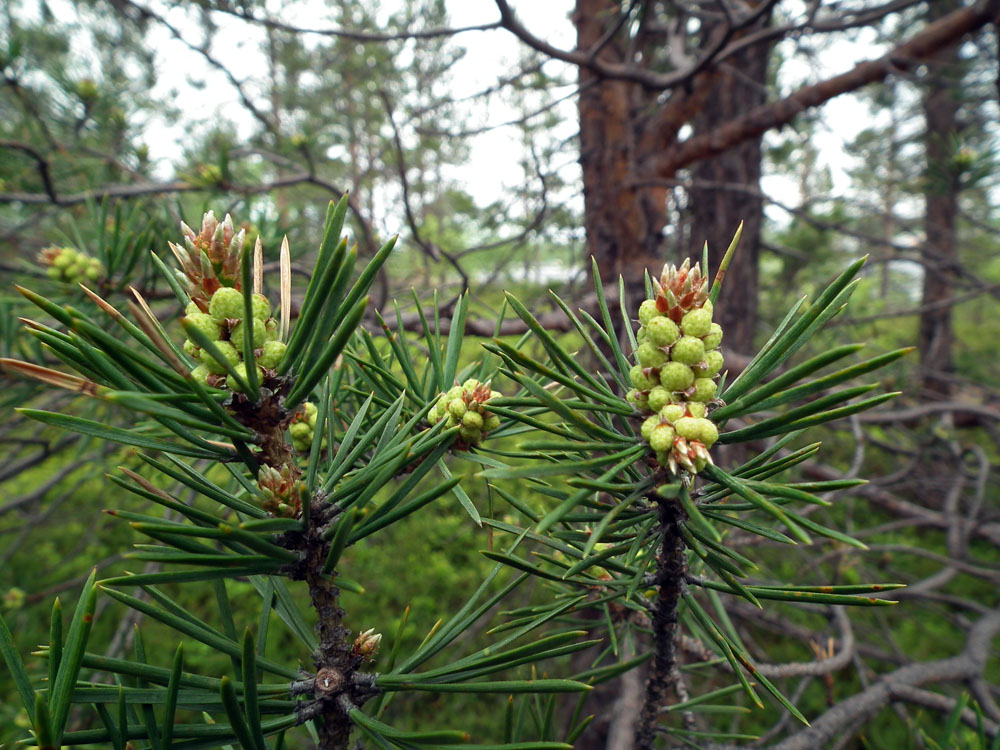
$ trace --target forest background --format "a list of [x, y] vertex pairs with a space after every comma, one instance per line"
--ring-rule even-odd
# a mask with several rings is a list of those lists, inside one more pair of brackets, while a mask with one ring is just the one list
[[[906, 395], [886, 407], [815, 432], [828, 448], [802, 470], [807, 477], [864, 476], [874, 481], [837, 501], [838, 522], [870, 547], [866, 553], [832, 542], [807, 557], [775, 556], [775, 577], [790, 580], [820, 572], [830, 581], [891, 580], [909, 584], [894, 609], [836, 617], [824, 608], [804, 614], [735, 606], [732, 621], [747, 643], [759, 646], [808, 717], [834, 717], [830, 747], [926, 747], [967, 691], [994, 735], [1000, 718], [1000, 661], [990, 644], [976, 674], [948, 682], [937, 661], [968, 654], [977, 623], [1000, 616], [1000, 491], [997, 480], [1000, 406], [1000, 244], [997, 239], [998, 2], [894, 0], [883, 3], [759, 1], [679, 2], [585, 0], [539, 17], [525, 3], [401, 0], [392, 3], [140, 2], [122, 0], [45, 3], [8, 2], [0, 19], [0, 259], [3, 273], [0, 350], [21, 357], [27, 344], [16, 319], [25, 309], [10, 284], [27, 279], [72, 298], [74, 291], [49, 278], [36, 256], [46, 246], [71, 246], [95, 256], [115, 225], [129, 224], [127, 263], [101, 277], [103, 291], [122, 296], [130, 283], [154, 301], [166, 292], [144, 259], [210, 208], [261, 235], [269, 262], [286, 234], [301, 269], [317, 244], [327, 200], [351, 191], [350, 229], [365, 257], [397, 231], [401, 248], [378, 281], [374, 307], [416, 325], [410, 288], [446, 322], [460, 292], [471, 290], [470, 334], [491, 337], [504, 289], [514, 290], [553, 332], [570, 335], [569, 321], [548, 300], [549, 287], [586, 309], [596, 304], [587, 279], [592, 255], [606, 280], [622, 275], [632, 298], [641, 299], [643, 272], [708, 248], [714, 267], [741, 220], [744, 237], [720, 307], [730, 362], [745, 362], [797, 296], [819, 288], [846, 260], [870, 253], [861, 290], [818, 345], [866, 340], [874, 352], [916, 345], [882, 380]], [[100, 515], [101, 508], [131, 503], [95, 469], [128, 459], [123, 450], [24, 424], [11, 409], [29, 403], [84, 409], [4, 373], [0, 433], [0, 607], [22, 644], [42, 641], [53, 596], [69, 603], [95, 561], [104, 575], [123, 571], [129, 529]], [[372, 575], [350, 606], [366, 619], [399, 619], [407, 604], [412, 612], [405, 636], [415, 642], [485, 574], [487, 537], [459, 508], [443, 504], [376, 548], [353, 552]], [[634, 685], [626, 681], [592, 708], [600, 715], [576, 746], [625, 748], [615, 730]], [[500, 714], [431, 695], [404, 705], [413, 725], [445, 707], [490, 725]], [[0, 743], [19, 732], [12, 683], [0, 673]], [[127, 648], [135, 617], [99, 617], [109, 652]], [[777, 714], [763, 713], [740, 725], [770, 737], [795, 731]], [[437, 587], [413, 595], [407, 576], [415, 570]], [[851, 96], [845, 115], [824, 104]], [[190, 600], [185, 607], [211, 609], [213, 602]]]

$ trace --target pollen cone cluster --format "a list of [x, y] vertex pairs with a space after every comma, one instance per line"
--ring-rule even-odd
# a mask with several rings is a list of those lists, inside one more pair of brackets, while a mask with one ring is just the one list
[[[212, 341], [218, 354], [246, 381], [247, 365], [243, 358], [245, 329], [248, 324], [251, 328], [254, 358], [253, 366], [257, 368], [258, 382], [263, 379], [266, 373], [275, 369], [284, 354], [286, 345], [277, 338], [278, 322], [270, 316], [271, 306], [267, 298], [259, 294], [252, 294], [252, 318], [245, 321], [244, 294], [233, 287], [222, 287], [215, 291], [210, 299], [207, 313], [193, 300], [187, 307], [185, 320], [194, 325]], [[200, 381], [219, 388], [226, 387], [234, 391], [240, 391], [239, 382], [229, 373], [224, 363], [189, 339], [184, 344], [184, 350], [199, 363], [191, 372]]]
[[54, 280], [69, 283], [97, 282], [104, 274], [104, 268], [99, 260], [81, 251], [68, 247], [53, 247], [44, 248], [38, 255], [38, 262], [46, 267], [46, 275]]
[[688, 259], [679, 267], [666, 265], [660, 278], [654, 281], [655, 298], [643, 301], [638, 312], [640, 327], [637, 335], [636, 364], [629, 373], [633, 388], [625, 397], [647, 416], [642, 425], [641, 434], [655, 452], [658, 463], [676, 473], [681, 469], [696, 473], [712, 462], [709, 450], [719, 437], [714, 423], [706, 417], [707, 404], [715, 398], [718, 375], [723, 365], [723, 357], [718, 348], [722, 339], [722, 328], [712, 321], [712, 305], [708, 298], [708, 281], [697, 264], [692, 267]]
[[457, 384], [447, 392], [440, 394], [437, 401], [428, 414], [428, 422], [433, 425], [444, 419], [449, 427], [459, 426], [459, 436], [467, 445], [478, 445], [487, 433], [497, 428], [500, 423], [500, 418], [486, 410], [486, 405], [489, 400], [502, 396], [499, 392], [491, 389], [489, 382], [481, 383], [476, 379], [468, 379], [462, 385]]
[[[289, 432], [293, 447], [300, 453], [308, 453], [311, 448], [317, 420], [318, 409], [314, 403], [306, 402], [293, 416], [289, 424]], [[326, 441], [324, 436], [321, 447], [325, 447]]]

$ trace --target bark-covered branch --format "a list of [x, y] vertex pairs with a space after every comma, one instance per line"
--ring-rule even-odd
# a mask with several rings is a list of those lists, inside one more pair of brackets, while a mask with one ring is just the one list
[[770, 130], [786, 124], [801, 112], [821, 105], [835, 97], [885, 79], [895, 72], [912, 70], [941, 48], [1000, 18], [1000, 0], [981, 0], [974, 5], [960, 9], [929, 25], [878, 59], [861, 62], [849, 71], [821, 82], [803, 87], [779, 101], [762, 106], [731, 122], [710, 132], [691, 137], [666, 151], [644, 171], [649, 176], [672, 177], [678, 170], [693, 163], [724, 152], [739, 143], [757, 137]]

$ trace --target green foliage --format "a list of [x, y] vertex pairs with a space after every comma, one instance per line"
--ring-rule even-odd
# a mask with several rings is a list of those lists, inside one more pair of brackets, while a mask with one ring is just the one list
[[[303, 724], [324, 748], [344, 747], [352, 730], [380, 747], [465, 746], [474, 727], [496, 748], [565, 748], [590, 722], [578, 712], [562, 726], [554, 719], [558, 696], [579, 694], [642, 664], [667, 676], [674, 635], [657, 614], [667, 612], [730, 667], [736, 683], [720, 686], [713, 675], [696, 681], [702, 694], [668, 709], [666, 726], [678, 737], [704, 736], [671, 721], [681, 711], [716, 710], [714, 701], [740, 689], [757, 706], [761, 689], [803, 722], [803, 714], [761, 674], [730, 624], [720, 593], [749, 601], [878, 606], [892, 603], [873, 596], [895, 584], [783, 584], [751, 579], [758, 565], [725, 542], [732, 529], [789, 545], [819, 536], [863, 548], [863, 544], [799, 508], [829, 505], [819, 494], [852, 487], [857, 481], [795, 482], [776, 478], [816, 452], [816, 445], [793, 449], [804, 429], [877, 405], [895, 394], [862, 398], [872, 387], [835, 387], [897, 359], [904, 349], [821, 374], [859, 348], [847, 345], [781, 369], [842, 308], [856, 286], [860, 260], [836, 277], [810, 305], [796, 304], [740, 377], [721, 376], [717, 399], [681, 384], [671, 398], [700, 407], [692, 423], [710, 422], [712, 438], [687, 433], [680, 419], [672, 450], [684, 460], [656, 462], [638, 427], [648, 415], [624, 399], [636, 340], [623, 349], [597, 277], [600, 321], [554, 297], [573, 322], [576, 339], [601, 366], [592, 371], [509, 293], [495, 327], [498, 335], [511, 312], [528, 330], [516, 342], [497, 337], [470, 362], [464, 333], [469, 297], [458, 297], [448, 330], [420, 310], [417, 335], [386, 325], [378, 338], [362, 326], [368, 291], [395, 243], [391, 239], [356, 273], [356, 250], [341, 239], [348, 198], [329, 207], [319, 254], [294, 327], [287, 327], [292, 300], [286, 251], [280, 257], [279, 295], [272, 306], [264, 295], [263, 257], [230, 222], [207, 214], [198, 233], [184, 226], [184, 245], [172, 247], [182, 274], [154, 261], [185, 311], [183, 348], [139, 294], [130, 320], [93, 291], [85, 306], [62, 305], [27, 289], [22, 294], [55, 322], [28, 325], [76, 375], [8, 358], [8, 369], [87, 397], [96, 407], [83, 414], [24, 407], [23, 416], [103, 442], [125, 444], [140, 453], [109, 480], [142, 502], [109, 512], [146, 538], [127, 557], [147, 568], [89, 578], [64, 635], [58, 608], [42, 651], [52, 678], [40, 691], [5, 628], [0, 645], [34, 729], [34, 742], [73, 745], [138, 741], [149, 747], [278, 747]], [[394, 697], [429, 693], [463, 702], [485, 693], [513, 697], [503, 725], [479, 720], [453, 730], [389, 724]], [[663, 276], [664, 308], [693, 342], [718, 335], [707, 306], [720, 292], [686, 265]], [[107, 658], [88, 646], [97, 593], [144, 616], [155, 639], [137, 632], [132, 658]], [[426, 543], [421, 565], [395, 574], [410, 587], [405, 599], [383, 580], [392, 567], [365, 562], [415, 533]], [[768, 449], [729, 469], [714, 465], [708, 453], [716, 434], [721, 445], [778, 438]], [[434, 538], [458, 534], [476, 546], [486, 532], [485, 564]], [[266, 364], [249, 320], [285, 345], [282, 354]], [[444, 605], [451, 611], [418, 640], [406, 627], [411, 605], [422, 625]], [[66, 724], [73, 704], [92, 708], [99, 728], [74, 730]], [[119, 427], [107, 417], [124, 405], [134, 420]], [[440, 600], [442, 590], [475, 589], [470, 598]], [[485, 644], [464, 641], [493, 619]], [[208, 356], [227, 372], [196, 374]], [[107, 673], [114, 685], [87, 678], [81, 669]], [[689, 365], [707, 371], [702, 346]], [[648, 746], [653, 727], [643, 724], [636, 735]], [[378, 608], [366, 604], [361, 591], [378, 592]], [[493, 613], [515, 595], [520, 601], [496, 618]], [[465, 516], [433, 512], [447, 502]], [[383, 635], [391, 654], [376, 656]], [[566, 661], [587, 654], [588, 668]]]

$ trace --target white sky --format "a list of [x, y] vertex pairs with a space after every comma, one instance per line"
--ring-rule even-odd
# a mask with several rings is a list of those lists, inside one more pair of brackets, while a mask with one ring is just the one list
[[[167, 30], [153, 24], [151, 44], [162, 52], [159, 84], [154, 93], [164, 96], [173, 89], [181, 92], [185, 110], [203, 117], [213, 111], [240, 112], [242, 108], [235, 92], [220, 72], [210, 70], [202, 58], [173, 39]], [[503, 189], [524, 179], [518, 163], [521, 149], [516, 128], [500, 128], [472, 138], [470, 159], [451, 173], [481, 206], [503, 194]], [[461, 34], [455, 41], [466, 48], [466, 55], [451, 72], [457, 97], [483, 89], [515, 66], [521, 47], [512, 34], [499, 30]], [[856, 98], [849, 95], [834, 99], [823, 107], [821, 126], [816, 136], [822, 164], [831, 168], [836, 193], [847, 191], [850, 180], [845, 169], [852, 166], [844, 145], [872, 123], [870, 110]], [[878, 55], [878, 49], [864, 38], [837, 42], [808, 63], [790, 55], [781, 70], [782, 88], [839, 72], [859, 59]], [[513, 0], [512, 4], [519, 16], [535, 34], [563, 48], [572, 48], [576, 37], [569, 16], [574, 0]], [[232, 29], [231, 38], [244, 38], [244, 44], [213, 49], [217, 57], [241, 78], [264, 76], [264, 57], [254, 52], [262, 33], [251, 25], [216, 13], [214, 18], [223, 30]], [[179, 143], [190, 127], [190, 122], [150, 122], [148, 140], [152, 157], [167, 177], [170, 163], [179, 154]], [[493, 21], [498, 15], [492, 0], [446, 0], [454, 27]], [[799, 196], [793, 179], [765, 175], [763, 187], [783, 202], [797, 204]], [[494, 98], [488, 112], [480, 112], [481, 124], [504, 122], [518, 115]], [[571, 99], [558, 107], [563, 122], [560, 137], [572, 135], [576, 129], [574, 104]], [[157, 7], [179, 28], [187, 26], [185, 10]], [[273, 10], [288, 23], [307, 25], [315, 23], [314, 19], [281, 14], [279, 2]], [[579, 178], [578, 167], [570, 157], [565, 177], [575, 183]], [[192, 79], [206, 82], [201, 89], [190, 86]], [[787, 217], [778, 210], [771, 217], [782, 222]], [[562, 64], [552, 61], [550, 73], [559, 71]], [[248, 133], [254, 124], [247, 120], [242, 127]]]

